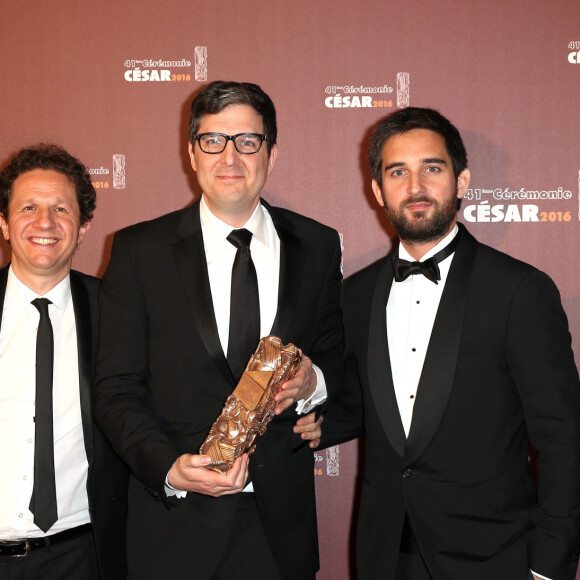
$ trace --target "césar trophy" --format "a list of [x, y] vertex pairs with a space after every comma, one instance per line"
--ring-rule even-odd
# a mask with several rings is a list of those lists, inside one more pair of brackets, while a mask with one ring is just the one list
[[206, 467], [222, 473], [227, 473], [237, 457], [244, 453], [253, 454], [258, 437], [265, 433], [268, 423], [272, 420], [277, 403], [273, 397], [281, 390], [282, 384], [294, 376], [301, 363], [301, 354], [294, 344], [283, 345], [281, 340], [273, 335], [261, 339], [255, 352], [251, 357], [239, 382], [232, 394], [228, 397], [220, 415], [214, 423], [200, 449], [200, 453], [212, 457], [212, 463]]

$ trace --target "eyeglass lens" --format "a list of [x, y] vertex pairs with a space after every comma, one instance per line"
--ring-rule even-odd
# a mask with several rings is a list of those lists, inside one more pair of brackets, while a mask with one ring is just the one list
[[258, 152], [262, 146], [263, 136], [255, 133], [246, 133], [230, 136], [218, 133], [206, 133], [197, 136], [200, 147], [204, 152], [214, 154], [224, 151], [228, 141], [233, 139], [236, 150], [242, 154], [253, 154]]

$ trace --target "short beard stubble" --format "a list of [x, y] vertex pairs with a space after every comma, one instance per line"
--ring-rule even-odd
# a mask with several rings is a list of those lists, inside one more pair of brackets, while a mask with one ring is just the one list
[[[423, 196], [419, 196], [405, 202], [404, 206], [399, 211], [387, 205], [384, 194], [383, 200], [386, 213], [397, 233], [401, 239], [411, 244], [424, 244], [442, 239], [447, 233], [457, 214], [459, 204], [456, 185], [454, 196], [442, 203]], [[425, 202], [431, 203], [436, 211], [428, 218], [425, 212], [415, 214], [415, 217], [409, 218], [404, 210], [407, 203]]]

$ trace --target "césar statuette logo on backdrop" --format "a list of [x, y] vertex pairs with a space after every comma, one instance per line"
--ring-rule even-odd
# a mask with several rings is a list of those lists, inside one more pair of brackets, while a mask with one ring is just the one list
[[102, 165], [96, 168], [89, 168], [88, 172], [91, 176], [93, 186], [96, 190], [113, 188], [116, 189], [125, 189], [126, 185], [125, 180], [125, 154], [112, 154], [112, 164], [111, 169]]
[[326, 96], [324, 102], [326, 107], [334, 109], [373, 108], [392, 108], [396, 105], [399, 109], [410, 105], [410, 74], [405, 72], [398, 72], [396, 78], [396, 100], [395, 102], [394, 87], [386, 84], [380, 86], [350, 85], [328, 85], [325, 89]]
[[202, 82], [207, 80], [207, 47], [203, 46], [196, 46], [194, 49], [194, 57], [193, 64], [191, 60], [183, 58], [179, 60], [171, 59], [128, 59], [124, 61], [125, 70], [123, 76], [125, 81], [130, 82], [184, 82], [195, 81]]

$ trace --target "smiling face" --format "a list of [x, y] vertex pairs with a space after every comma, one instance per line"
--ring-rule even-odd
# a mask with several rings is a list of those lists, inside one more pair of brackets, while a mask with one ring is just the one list
[[[197, 178], [204, 195], [205, 200], [211, 212], [223, 221], [234, 227], [242, 226], [251, 215], [258, 204], [260, 193], [268, 176], [272, 171], [277, 154], [277, 146], [273, 146], [269, 157], [265, 142], [258, 153], [250, 155], [244, 155], [237, 152], [232, 141], [228, 141], [225, 150], [219, 154], [210, 154], [202, 152], [198, 143], [188, 145], [192, 167], [197, 174]], [[215, 132], [231, 135], [242, 133], [254, 133], [263, 134], [263, 124], [261, 116], [249, 105], [230, 105], [217, 114], [204, 115], [197, 133]]]
[[52, 170], [35, 169], [19, 176], [14, 182], [11, 195], [7, 220], [0, 216], [0, 225], [5, 239], [10, 242], [12, 253], [11, 262], [14, 273], [23, 283], [40, 294], [46, 293], [68, 275], [74, 253], [90, 226], [89, 222], [80, 227], [80, 212], [74, 186], [65, 175]]
[[425, 253], [447, 234], [451, 231], [457, 220], [458, 199], [463, 197], [468, 186], [470, 177], [469, 170], [465, 169], [456, 180], [451, 160], [446, 150], [444, 138], [437, 133], [426, 129], [414, 129], [404, 133], [398, 134], [386, 140], [382, 153], [382, 187], [373, 179], [372, 186], [378, 203], [385, 208], [387, 214], [405, 246], [421, 246], [421, 255]]

